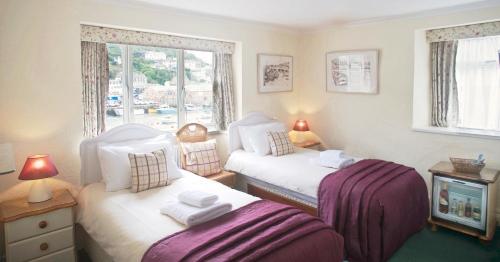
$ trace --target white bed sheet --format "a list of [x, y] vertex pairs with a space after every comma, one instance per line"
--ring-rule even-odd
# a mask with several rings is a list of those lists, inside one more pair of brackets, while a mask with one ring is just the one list
[[220, 200], [230, 202], [233, 206], [233, 210], [259, 199], [242, 192], [232, 189], [217, 182], [203, 178], [186, 171], [182, 171], [183, 177], [176, 180], [169, 186], [131, 194], [128, 189], [114, 192], [105, 192], [105, 183], [96, 183], [86, 186], [78, 196], [78, 205], [77, 220], [97, 243], [116, 261], [140, 261], [143, 255], [152, 244], [165, 237], [182, 230], [187, 227], [160, 213], [160, 209], [166, 201], [177, 199], [177, 195], [186, 190], [201, 190], [218, 194]]
[[317, 196], [317, 190], [322, 179], [327, 175], [339, 169], [323, 167], [310, 162], [310, 159], [319, 157], [320, 153], [319, 151], [303, 148], [295, 147], [295, 153], [277, 157], [270, 155], [260, 156], [252, 152], [247, 152], [243, 150], [237, 150], [232, 152], [224, 168], [277, 186], [278, 186], [316, 198]]

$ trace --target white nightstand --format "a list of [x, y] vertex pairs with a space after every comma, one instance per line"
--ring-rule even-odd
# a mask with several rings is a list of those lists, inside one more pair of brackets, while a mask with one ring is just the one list
[[54, 191], [53, 198], [47, 201], [38, 203], [28, 203], [27, 198], [23, 198], [2, 202], [0, 205], [0, 223], [2, 223], [7, 262], [26, 261], [75, 261], [73, 209], [71, 208], [77, 204], [68, 190]]

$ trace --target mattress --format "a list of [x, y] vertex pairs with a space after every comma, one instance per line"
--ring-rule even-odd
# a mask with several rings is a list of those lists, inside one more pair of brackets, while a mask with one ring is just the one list
[[277, 157], [270, 155], [260, 156], [252, 152], [247, 152], [243, 150], [237, 150], [232, 152], [225, 166], [225, 169], [233, 171], [243, 175], [248, 182], [260, 186], [264, 186], [268, 189], [278, 191], [293, 198], [298, 198], [303, 201], [316, 203], [318, 186], [324, 177], [329, 174], [338, 170], [338, 169], [323, 167], [313, 163], [309, 160], [319, 157], [320, 151], [303, 148], [295, 147], [295, 153]]
[[130, 193], [128, 189], [115, 192], [105, 192], [105, 183], [96, 183], [88, 185], [82, 190], [78, 197], [77, 221], [114, 261], [140, 261], [143, 255], [152, 244], [167, 236], [185, 229], [186, 227], [167, 216], [161, 214], [159, 210], [166, 201], [176, 199], [178, 194], [186, 190], [202, 190], [208, 192], [216, 193], [221, 201], [231, 202], [234, 210], [257, 200], [257, 198], [230, 188], [220, 183], [203, 178], [186, 171], [182, 171], [183, 177], [176, 180], [169, 186], [149, 190], [137, 193]]

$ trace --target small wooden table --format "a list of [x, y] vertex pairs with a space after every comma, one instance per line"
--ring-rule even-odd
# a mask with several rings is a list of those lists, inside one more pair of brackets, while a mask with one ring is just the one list
[[320, 150], [322, 149], [322, 145], [321, 142], [317, 141], [303, 141], [305, 142], [300, 142], [294, 143], [294, 146], [305, 148], [307, 148], [315, 150]]
[[[456, 181], [470, 182], [485, 185], [487, 186], [486, 215], [486, 228], [484, 232], [440, 218], [435, 217], [431, 214], [429, 222], [432, 226], [433, 231], [437, 230], [437, 226], [441, 226], [473, 236], [485, 241], [490, 241], [493, 237], [496, 227], [496, 195], [497, 185], [500, 175], [500, 171], [495, 169], [485, 168], [482, 170], [480, 174], [474, 174], [462, 173], [455, 171], [451, 163], [449, 162], [443, 161], [436, 164], [428, 170], [432, 173], [432, 191], [434, 190], [434, 176], [437, 176], [450, 178]], [[434, 198], [435, 194], [433, 191], [432, 193], [431, 207], [434, 203]]]
[[221, 183], [229, 187], [234, 188], [236, 183], [236, 173], [224, 170], [220, 172], [221, 173], [211, 175], [206, 177], [207, 178]]

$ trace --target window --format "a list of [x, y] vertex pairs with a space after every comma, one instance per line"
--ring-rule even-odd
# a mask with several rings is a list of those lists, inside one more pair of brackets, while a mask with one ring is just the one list
[[203, 124], [211, 130], [215, 130], [215, 126], [212, 113], [213, 107], [212, 85], [213, 79], [213, 52], [208, 52], [145, 46], [108, 44], [109, 62], [109, 91], [106, 108], [106, 128], [109, 129], [124, 123], [140, 123], [155, 128], [167, 131], [174, 131], [186, 123], [195, 122]]
[[500, 131], [500, 64], [499, 60], [500, 54], [500, 36], [463, 39], [458, 40], [456, 59], [455, 75], [457, 84], [458, 102], [458, 117], [456, 126], [460, 128], [466, 128], [487, 130]]
[[500, 138], [500, 21], [494, 21], [460, 26], [430, 29], [420, 29], [415, 31], [414, 60], [413, 119], [412, 128], [417, 131], [466, 136], [487, 137]]

